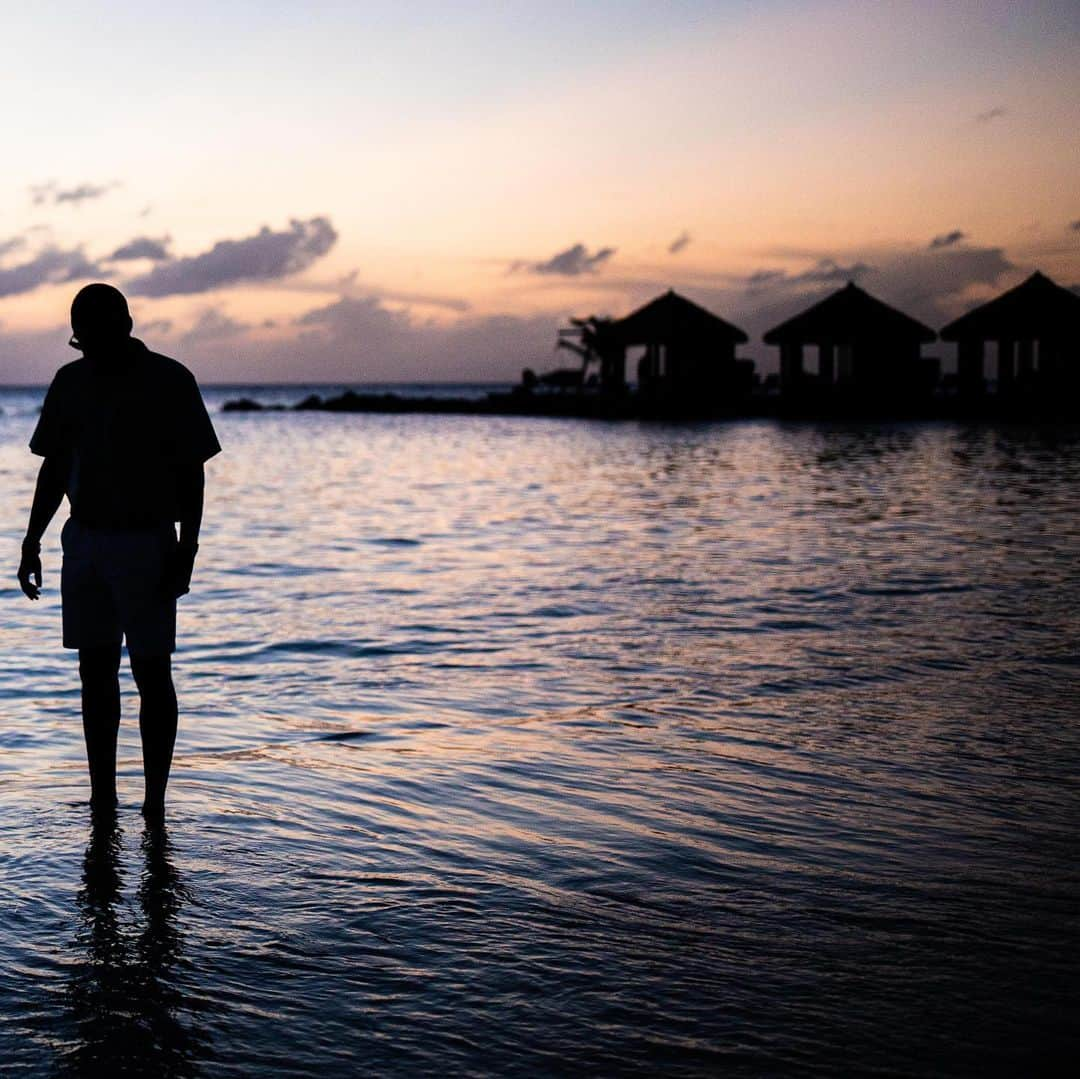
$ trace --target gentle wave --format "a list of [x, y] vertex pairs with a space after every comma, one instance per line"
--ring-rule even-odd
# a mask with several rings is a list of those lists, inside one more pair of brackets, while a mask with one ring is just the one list
[[[183, 711], [167, 832], [145, 832], [138, 820], [141, 768], [133, 689], [125, 673], [119, 832], [99, 837], [88, 829], [75, 657], [60, 652], [56, 532], [44, 545], [45, 599], [31, 606], [9, 586], [0, 631], [0, 1059], [27, 1075], [84, 1075], [109, 1058], [116, 1074], [222, 1075], [603, 1074], [1027, 1074], [1076, 1045], [1071, 1002], [1080, 988], [1076, 670], [1080, 658], [1080, 433], [945, 425], [624, 424], [428, 416], [265, 415], [216, 417], [225, 453], [209, 465], [209, 501], [194, 590], [181, 604], [177, 682]], [[0, 448], [14, 514], [28, 507], [35, 468], [24, 448], [33, 409], [5, 399]], [[0, 539], [15, 559], [22, 521], [12, 518]]]

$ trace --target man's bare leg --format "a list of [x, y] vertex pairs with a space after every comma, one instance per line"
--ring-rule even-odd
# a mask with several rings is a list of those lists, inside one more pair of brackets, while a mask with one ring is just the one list
[[116, 755], [117, 735], [120, 718], [120, 696], [118, 676], [120, 660], [119, 644], [79, 649], [79, 665], [82, 688], [82, 711], [84, 734], [91, 785], [91, 806], [96, 811], [111, 811], [116, 807]]
[[143, 655], [132, 653], [130, 657], [132, 672], [140, 694], [139, 724], [143, 751], [145, 794], [143, 812], [148, 817], [160, 817], [164, 815], [165, 795], [168, 782], [176, 736], [178, 711], [176, 694], [172, 679], [170, 655]]

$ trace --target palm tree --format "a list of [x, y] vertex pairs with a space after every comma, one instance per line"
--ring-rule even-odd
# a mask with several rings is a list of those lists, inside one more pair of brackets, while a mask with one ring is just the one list
[[615, 321], [609, 317], [592, 315], [585, 318], [570, 318], [570, 326], [559, 329], [555, 348], [568, 350], [580, 357], [582, 362], [582, 385], [586, 384], [593, 364], [598, 368], [597, 373], [601, 387], [608, 390], [620, 388], [625, 380], [621, 375], [624, 349], [613, 340], [611, 330]]

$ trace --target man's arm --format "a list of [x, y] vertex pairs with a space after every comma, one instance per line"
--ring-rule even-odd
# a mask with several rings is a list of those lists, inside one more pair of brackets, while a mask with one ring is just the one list
[[190, 591], [190, 583], [197, 551], [203, 513], [205, 485], [205, 470], [202, 462], [184, 466], [178, 478], [180, 505], [180, 530], [176, 561], [172, 583], [174, 594], [178, 597]]
[[48, 456], [43, 461], [38, 474], [26, 535], [22, 544], [22, 555], [18, 572], [18, 579], [23, 592], [31, 600], [39, 599], [42, 573], [40, 558], [41, 539], [62, 501], [65, 493], [68, 468], [67, 461], [62, 457]]

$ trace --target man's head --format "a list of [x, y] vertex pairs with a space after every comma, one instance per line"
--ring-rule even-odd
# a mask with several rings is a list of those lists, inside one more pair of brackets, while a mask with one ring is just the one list
[[125, 298], [119, 290], [107, 284], [97, 283], [85, 286], [76, 294], [71, 309], [71, 323], [73, 334], [81, 350], [86, 353], [110, 349], [122, 344], [129, 338], [133, 325]]

